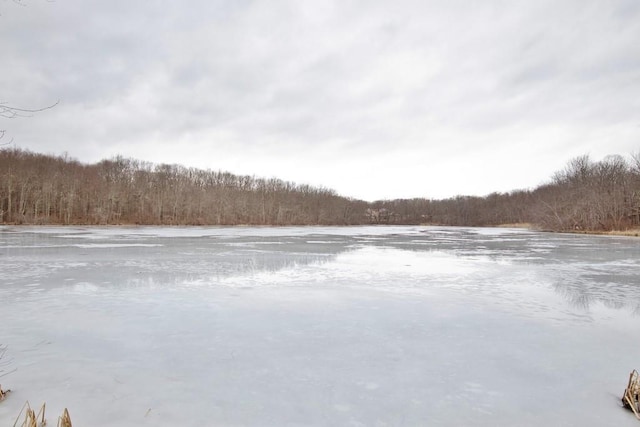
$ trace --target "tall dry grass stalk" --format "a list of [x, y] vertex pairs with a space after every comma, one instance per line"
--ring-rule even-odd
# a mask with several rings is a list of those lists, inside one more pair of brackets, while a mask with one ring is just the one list
[[58, 418], [58, 422], [57, 427], [72, 427], [72, 424], [70, 416], [67, 408], [65, 408], [63, 414]]
[[633, 412], [638, 419], [640, 419], [640, 375], [637, 370], [633, 370], [630, 375], [628, 384], [626, 388], [622, 397], [622, 402], [625, 407], [633, 411]]
[[[13, 427], [42, 427], [46, 425], [45, 414], [45, 409], [46, 405], [44, 402], [37, 414], [35, 412], [31, 407], [27, 400], [23, 406], [19, 414], [14, 423]], [[24, 418], [21, 424], [19, 424], [21, 417], [24, 412]]]
[[[45, 416], [46, 403], [43, 404], [37, 414], [32, 408], [27, 400], [23, 406], [12, 427], [45, 427], [47, 423]], [[61, 416], [58, 416], [57, 427], [72, 427], [72, 422], [67, 408], [65, 408]], [[20, 418], [24, 415], [24, 418]], [[21, 424], [17, 423], [21, 422]]]

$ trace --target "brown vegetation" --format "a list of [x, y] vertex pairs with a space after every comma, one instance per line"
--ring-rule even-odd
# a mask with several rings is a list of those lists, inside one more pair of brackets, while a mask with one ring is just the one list
[[626, 387], [622, 397], [622, 402], [623, 406], [631, 410], [639, 420], [640, 418], [640, 381], [638, 372], [635, 370], [633, 370], [630, 375], [627, 387]]
[[34, 409], [32, 409], [28, 401], [24, 405], [13, 426], [13, 427], [17, 427], [23, 414], [25, 415], [19, 427], [43, 427], [46, 425], [45, 412], [46, 404], [43, 404], [37, 414]]
[[563, 171], [556, 173], [551, 184], [538, 188], [536, 192], [540, 202], [535, 212], [535, 222], [547, 229], [569, 231], [601, 231], [624, 230], [637, 226], [640, 222], [640, 157], [634, 156], [631, 163], [620, 156], [609, 156], [598, 162], [591, 161], [587, 155], [571, 160]]
[[585, 155], [570, 161], [565, 168], [554, 175], [550, 182], [532, 190], [521, 190], [508, 193], [494, 193], [484, 197], [461, 196], [437, 201], [422, 199], [398, 200], [376, 203], [376, 208], [383, 208], [396, 213], [399, 222], [408, 223], [419, 222], [443, 225], [476, 226], [500, 226], [504, 224], [520, 224], [527, 223], [536, 228], [549, 231], [580, 232], [608, 232], [632, 230], [640, 224], [640, 155], [635, 155], [629, 162], [620, 156], [609, 156], [601, 161], [593, 162]]
[[[7, 348], [4, 344], [0, 344], [0, 378], [10, 373], [15, 371], [15, 369], [8, 372], [6, 372], [4, 368], [9, 365], [11, 361], [3, 360], [6, 353]], [[6, 389], [7, 390], [2, 389], [2, 385], [0, 383], [0, 401], [3, 401], [12, 390]]]
[[273, 178], [267, 179], [165, 164], [159, 165], [118, 157], [87, 166], [69, 158], [38, 154], [22, 150], [5, 148], [0, 150], [0, 224], [90, 224], [209, 225], [310, 225], [401, 224], [426, 224], [472, 226], [496, 226], [528, 223], [537, 228], [553, 231], [604, 232], [627, 230], [640, 224], [640, 156], [634, 156], [629, 162], [620, 156], [610, 156], [595, 163], [585, 155], [572, 160], [547, 183], [535, 189], [491, 194], [485, 197], [463, 196], [441, 200], [421, 198], [388, 200], [371, 203], [339, 196], [333, 190], [292, 183]]
[[333, 190], [296, 184], [275, 179], [261, 179], [253, 177], [165, 164], [157, 165], [119, 157], [88, 166], [67, 158], [43, 155], [21, 150], [0, 149], [0, 222], [19, 224], [144, 224], [167, 225], [224, 225], [352, 224], [361, 222], [365, 203], [338, 196]]

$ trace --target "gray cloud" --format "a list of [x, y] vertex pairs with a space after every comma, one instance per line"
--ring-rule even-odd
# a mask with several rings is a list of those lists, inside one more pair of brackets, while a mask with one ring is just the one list
[[32, 108], [61, 100], [55, 109], [27, 120], [17, 119], [1, 123], [20, 147], [55, 153], [64, 152], [88, 162], [118, 153], [158, 162], [177, 162], [192, 166], [271, 176], [332, 187], [346, 195], [371, 199], [387, 197], [443, 197], [458, 194], [481, 194], [537, 185], [571, 157], [590, 152], [594, 157], [636, 151], [638, 147], [640, 94], [640, 7], [636, 1], [490, 2], [435, 1], [363, 2], [228, 1], [160, 2], [28, 0], [24, 8], [9, 2], [1, 3], [0, 44], [4, 66], [0, 100]]

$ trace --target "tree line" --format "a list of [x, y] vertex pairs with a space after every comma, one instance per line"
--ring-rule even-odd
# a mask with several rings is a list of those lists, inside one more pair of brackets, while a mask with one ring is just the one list
[[550, 231], [601, 231], [626, 230], [640, 225], [640, 153], [627, 159], [619, 155], [608, 156], [599, 161], [593, 161], [586, 155], [571, 159], [564, 169], [555, 173], [548, 182], [530, 190], [518, 190], [507, 193], [493, 193], [483, 197], [463, 196], [442, 200], [412, 199], [377, 202], [375, 208], [394, 213], [397, 221], [404, 223], [423, 223], [464, 226], [491, 226], [528, 223], [539, 229]]
[[490, 194], [484, 197], [461, 196], [440, 200], [424, 198], [387, 200], [371, 203], [341, 196], [331, 189], [297, 184], [275, 178], [268, 179], [166, 164], [155, 165], [148, 162], [118, 157], [93, 164], [83, 164], [66, 156], [45, 155], [19, 149], [2, 148], [0, 152], [0, 224], [88, 224], [211, 225], [352, 225], [374, 223], [454, 225], [463, 226], [491, 226], [509, 224], [529, 223], [541, 229], [556, 231], [598, 231], [623, 230], [640, 224], [640, 156], [633, 156], [629, 159], [616, 155], [595, 162], [585, 155], [569, 161], [564, 169], [555, 173], [548, 182], [534, 189]]
[[339, 196], [333, 190], [297, 184], [277, 179], [264, 179], [222, 172], [165, 164], [156, 165], [146, 162], [118, 157], [90, 165], [82, 164], [65, 156], [50, 156], [17, 149], [2, 149], [0, 153], [0, 221], [4, 223], [29, 224], [139, 224], [162, 225], [229, 225], [248, 224], [255, 225], [352, 224], [361, 223], [362, 202]]

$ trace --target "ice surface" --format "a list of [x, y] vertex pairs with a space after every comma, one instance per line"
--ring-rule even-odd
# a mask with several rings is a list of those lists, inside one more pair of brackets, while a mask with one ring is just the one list
[[66, 406], [76, 426], [310, 425], [315, 426], [519, 425], [636, 426], [638, 421], [619, 404], [629, 371], [640, 366], [637, 338], [640, 331], [640, 239], [549, 234], [510, 229], [414, 227], [193, 227], [0, 227], [0, 343], [8, 345], [16, 372], [0, 379], [0, 383], [15, 391], [0, 406], [0, 425], [11, 425], [25, 400], [37, 405], [46, 400], [51, 425]]

